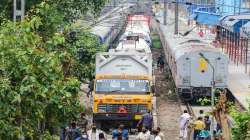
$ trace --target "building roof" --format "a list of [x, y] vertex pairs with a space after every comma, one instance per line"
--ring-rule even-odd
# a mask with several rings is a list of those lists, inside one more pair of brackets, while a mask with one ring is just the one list
[[213, 13], [200, 11], [196, 11], [197, 16], [196, 20], [199, 24], [210, 25], [217, 25], [219, 22], [220, 15]]
[[246, 24], [241, 27], [241, 36], [246, 37], [250, 37], [250, 22], [247, 22]]
[[249, 20], [250, 22], [250, 13], [245, 13], [247, 14], [235, 15], [228, 15], [221, 18], [220, 19], [220, 25], [225, 28], [231, 31], [232, 32], [238, 33], [240, 32], [240, 28], [245, 25]]

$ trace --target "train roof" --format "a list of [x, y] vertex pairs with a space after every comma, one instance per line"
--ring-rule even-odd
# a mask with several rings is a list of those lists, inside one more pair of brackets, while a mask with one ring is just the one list
[[176, 45], [176, 46], [171, 48], [172, 53], [176, 54], [175, 55], [175, 58], [178, 59], [182, 56], [186, 54], [195, 52], [200, 51], [207, 51], [216, 53], [220, 53], [219, 49], [211, 47], [212, 46], [208, 43], [201, 40], [195, 39], [188, 39], [190, 40], [186, 40], [177, 44]]
[[119, 41], [127, 40], [127, 37], [131, 37], [132, 36], [137, 37], [138, 35], [139, 39], [141, 39], [145, 40], [148, 45], [151, 46], [152, 42], [150, 38], [151, 37], [149, 37], [142, 35], [134, 33], [132, 34], [124, 34], [120, 37]]
[[110, 18], [107, 20], [105, 20], [99, 23], [94, 27], [92, 29], [91, 33], [92, 33], [99, 36], [99, 37], [103, 38], [110, 32], [113, 27], [114, 29], [113, 25], [114, 26], [122, 20], [122, 17], [120, 16], [115, 16], [111, 18]]
[[131, 50], [142, 51], [147, 53], [151, 53], [150, 47], [144, 39], [139, 38], [139, 41], [131, 40], [126, 40], [120, 41], [120, 42], [117, 47], [116, 50]]
[[[174, 35], [174, 25], [170, 28], [167, 29], [167, 27], [163, 25], [160, 25], [163, 33], [164, 31], [165, 39], [166, 39], [168, 43], [168, 47], [169, 47], [171, 52], [175, 58], [176, 60], [185, 55], [186, 54], [195, 53], [193, 52], [202, 51], [207, 51], [215, 53], [220, 53], [219, 49], [217, 48], [212, 47], [212, 46], [209, 41], [205, 40], [197, 34], [198, 33], [192, 30], [194, 28], [186, 27], [182, 27], [182, 31], [184, 28], [184, 31], [189, 31], [191, 32], [187, 35]], [[160, 17], [159, 19], [158, 19], [162, 24], [162, 20]]]
[[120, 24], [124, 19], [125, 21], [124, 14], [122, 14], [128, 12], [129, 8], [129, 6], [126, 6], [122, 8], [120, 7], [115, 8], [112, 10], [113, 12], [108, 14], [108, 15], [106, 14], [98, 19], [99, 23], [98, 23], [91, 29], [92, 31], [90, 32], [98, 36], [103, 39], [112, 29], [112, 28], [116, 28], [116, 26], [120, 26]]
[[137, 32], [144, 32], [148, 34], [150, 33], [150, 30], [148, 25], [147, 24], [143, 24], [142, 22], [142, 24], [138, 23], [134, 24], [134, 23], [129, 24], [131, 23], [128, 23], [126, 29], [127, 30], [129, 30]]

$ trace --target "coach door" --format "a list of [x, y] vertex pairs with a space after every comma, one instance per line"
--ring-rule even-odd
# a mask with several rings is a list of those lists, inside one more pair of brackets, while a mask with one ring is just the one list
[[193, 62], [191, 66], [191, 76], [192, 74], [191, 81], [191, 85], [194, 87], [209, 87], [211, 86], [212, 74], [212, 69], [206, 61], [206, 60], [197, 54], [193, 56], [193, 61], [191, 62]]
[[184, 60], [183, 69], [183, 75], [182, 84], [186, 86], [190, 86], [191, 80], [191, 75], [190, 77], [191, 73], [191, 59], [188, 57], [187, 56]]

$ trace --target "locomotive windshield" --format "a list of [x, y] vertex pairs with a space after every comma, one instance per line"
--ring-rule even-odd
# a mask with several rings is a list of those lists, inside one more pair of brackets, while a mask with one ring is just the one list
[[132, 80], [114, 79], [106, 79], [104, 80], [97, 80], [96, 83], [96, 93], [104, 93], [102, 92], [109, 93], [149, 93], [150, 91], [150, 85], [148, 80]]

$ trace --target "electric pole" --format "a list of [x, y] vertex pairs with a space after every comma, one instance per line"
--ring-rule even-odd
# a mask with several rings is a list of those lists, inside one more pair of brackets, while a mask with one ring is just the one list
[[234, 0], [234, 16], [236, 12], [236, 6], [235, 8], [236, 4], [236, 0]]
[[167, 0], [164, 0], [164, 17], [163, 15], [164, 19], [164, 25], [168, 24], [167, 23]]
[[239, 14], [241, 14], [241, 6], [242, 2], [243, 1], [239, 0]]
[[113, 0], [113, 6], [115, 9], [116, 5], [116, 0]]
[[[24, 18], [25, 8], [25, 0], [13, 0], [13, 21], [16, 22], [17, 20], [21, 20], [21, 22]], [[21, 134], [19, 134], [18, 139], [19, 140], [24, 140], [25, 138], [23, 134], [22, 119], [23, 118], [20, 118], [19, 122], [18, 126], [19, 124], [19, 128], [21, 132]], [[20, 108], [20, 103], [19, 106]]]
[[14, 0], [13, 3], [13, 20], [15, 23], [18, 19], [23, 20], [24, 19], [25, 7], [25, 0]]
[[175, 30], [174, 34], [178, 34], [178, 21], [179, 11], [179, 7], [178, 9], [179, 5], [179, 1], [178, 3], [179, 0], [176, 0], [175, 3]]

